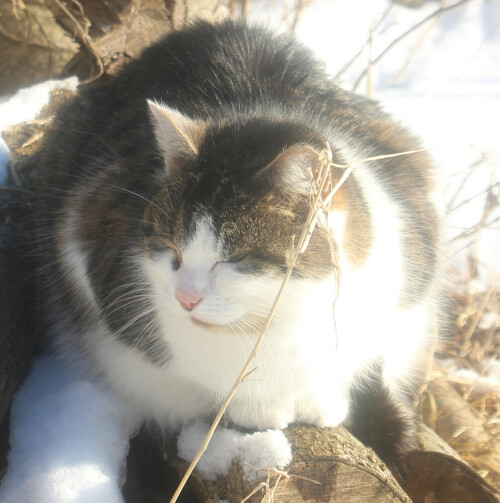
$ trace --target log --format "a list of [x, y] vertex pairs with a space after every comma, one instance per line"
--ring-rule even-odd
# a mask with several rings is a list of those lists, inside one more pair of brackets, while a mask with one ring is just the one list
[[[494, 429], [485, 420], [485, 412], [473, 406], [484, 403], [484, 391], [480, 393], [481, 399], [475, 398], [473, 389], [469, 400], [464, 399], [463, 395], [458, 392], [461, 385], [452, 378], [439, 364], [435, 364], [427, 387], [421, 401], [421, 409], [424, 420], [435, 431], [475, 468], [484, 473], [487, 480], [498, 488], [500, 484], [500, 440]], [[494, 389], [490, 393], [494, 395]]]
[[[262, 487], [248, 502], [260, 502], [266, 494], [273, 493], [275, 502], [304, 503], [308, 501], [329, 502], [348, 501], [354, 503], [410, 503], [411, 501], [395, 480], [387, 468], [373, 452], [358, 441], [344, 428], [320, 428], [309, 426], [291, 426], [285, 433], [292, 445], [293, 459], [286, 471], [287, 477], [281, 477], [270, 472], [270, 477], [266, 474], [252, 483], [246, 481], [241, 468], [234, 468], [227, 477], [219, 477], [215, 485], [216, 496], [220, 499], [226, 499], [231, 503], [238, 503], [263, 483]], [[200, 502], [204, 500], [201, 494]]]
[[[406, 456], [392, 473], [370, 448], [365, 447], [344, 428], [319, 428], [311, 426], [293, 426], [284, 431], [292, 446], [293, 460], [284, 473], [272, 469], [251, 481], [247, 480], [241, 464], [235, 461], [226, 476], [220, 476], [214, 481], [206, 480], [195, 470], [178, 502], [187, 503], [216, 503], [222, 500], [231, 503], [239, 503], [256, 491], [247, 501], [253, 503], [272, 501], [276, 503], [311, 503], [315, 502], [384, 503], [404, 502], [423, 503], [498, 503], [500, 499], [496, 490], [466, 464], [438, 435], [422, 424], [419, 433], [420, 448]], [[128, 462], [127, 477], [124, 492], [127, 503], [152, 502], [168, 502], [188, 465], [175, 454], [175, 438], [164, 445], [162, 440], [149, 438], [144, 431], [132, 444]]]
[[500, 494], [479, 475], [447, 444], [436, 433], [422, 424], [419, 437], [421, 450], [410, 453], [403, 461], [398, 473], [395, 474], [402, 487], [411, 497], [413, 503], [438, 503], [442, 502], [467, 503], [498, 503], [500, 499]]
[[[285, 472], [279, 472], [270, 467], [268, 472], [256, 473], [258, 477], [250, 481], [246, 478], [242, 465], [235, 461], [226, 476], [219, 476], [215, 481], [206, 480], [195, 470], [180, 501], [215, 503], [223, 499], [231, 503], [239, 503], [246, 498], [249, 503], [265, 501], [272, 494], [274, 502], [298, 503], [313, 502], [394, 503], [411, 503], [410, 499], [401, 488], [391, 473], [374, 452], [364, 446], [342, 427], [334, 428], [321, 428], [297, 425], [286, 428], [285, 433], [292, 446], [293, 456], [292, 462]], [[175, 455], [175, 438], [166, 447], [166, 456], [160, 449], [161, 442], [157, 442], [155, 454], [146, 459], [142, 455], [141, 460], [154, 466], [141, 465], [141, 473], [137, 473], [137, 465], [129, 462], [126, 484], [124, 490], [127, 503], [167, 501], [173, 492], [160, 494], [166, 487], [159, 487], [156, 494], [152, 486], [153, 480], [173, 479], [172, 473], [177, 474], [176, 480], [180, 479], [187, 468], [187, 464]], [[144, 448], [147, 439], [143, 438], [131, 448], [131, 457], [140, 451], [154, 451], [152, 444]], [[141, 499], [138, 484], [144, 484], [151, 473], [155, 473], [154, 477], [148, 479], [148, 498]]]

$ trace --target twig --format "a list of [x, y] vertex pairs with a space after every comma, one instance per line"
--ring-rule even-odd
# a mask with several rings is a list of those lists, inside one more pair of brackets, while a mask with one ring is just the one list
[[500, 27], [500, 23], [497, 23], [489, 33], [483, 38], [482, 42], [468, 61], [467, 61], [459, 75], [455, 78], [454, 84], [456, 84], [460, 81], [463, 76], [467, 71], [471, 63], [475, 60], [478, 55], [484, 48], [495, 33]]
[[11, 0], [12, 5], [12, 9], [13, 13], [17, 20], [20, 20], [17, 10], [18, 6], [21, 10], [25, 10], [26, 8], [25, 3], [24, 5], [23, 0]]
[[473, 162], [466, 170], [467, 172], [461, 181], [459, 185], [450, 199], [447, 204], [446, 211], [448, 213], [452, 211], [452, 207], [458, 197], [470, 178], [483, 163], [485, 160], [485, 155], [483, 154], [480, 158]]
[[85, 15], [83, 7], [79, 1], [77, 0], [72, 0], [73, 4], [78, 8], [79, 14], [80, 16], [84, 17]]
[[291, 29], [292, 33], [296, 33], [297, 28], [301, 18], [304, 7], [304, 0], [295, 0], [294, 16], [293, 19]]
[[231, 17], [240, 17], [244, 19], [248, 16], [251, 0], [229, 0], [229, 9]]
[[[471, 227], [466, 228], [463, 232], [455, 236], [448, 241], [450, 244], [455, 242], [472, 236], [473, 238], [477, 233], [477, 232], [484, 228], [491, 229], [495, 229], [499, 228], [493, 225], [500, 222], [500, 215], [488, 221], [481, 221]], [[455, 252], [457, 254], [470, 246], [470, 243]]]
[[[262, 489], [266, 490], [262, 503], [274, 503], [274, 494], [277, 489], [279, 484], [284, 477], [285, 481], [285, 485], [291, 478], [294, 478], [310, 482], [317, 485], [321, 485], [320, 482], [306, 477], [290, 474], [287, 471], [279, 470], [275, 468], [269, 468], [266, 470], [260, 469], [253, 466], [248, 463], [244, 463], [257, 471], [265, 472], [267, 473], [267, 477], [266, 481], [261, 483], [250, 492], [240, 503], [246, 503], [252, 496], [256, 494]], [[276, 482], [271, 487], [271, 478], [276, 476]]]
[[425, 41], [429, 36], [430, 34], [435, 28], [439, 21], [440, 20], [436, 18], [432, 24], [430, 24], [423, 34], [419, 39], [416, 44], [413, 48], [405, 63], [398, 73], [394, 81], [396, 85], [400, 82], [406, 72], [407, 72], [415, 58], [418, 52], [422, 47]]
[[[372, 61], [372, 65], [376, 64], [396, 45], [403, 39], [425, 24], [432, 19], [443, 14], [443, 13], [459, 7], [464, 4], [471, 0], [460, 0], [454, 4], [446, 7], [441, 7], [416, 24], [408, 30], [395, 39]], [[356, 91], [364, 77], [366, 76], [368, 70], [366, 68], [360, 76], [353, 87], [353, 91]]]
[[461, 207], [466, 205], [475, 200], [479, 197], [485, 194], [489, 194], [492, 190], [498, 187], [500, 187], [500, 182], [496, 182], [472, 196], [468, 197], [468, 198], [463, 200], [458, 203], [453, 207], [448, 210], [449, 212], [453, 212], [460, 208]]
[[[370, 42], [370, 37], [373, 35], [371, 34], [359, 50], [339, 71], [335, 76], [334, 80], [338, 80], [354, 63], [361, 55]], [[373, 28], [372, 32], [375, 34], [379, 27], [382, 23], [387, 17], [390, 12], [393, 8], [395, 4], [394, 2], [391, 2], [389, 6], [386, 10], [382, 15]]]
[[104, 72], [104, 66], [101, 58], [99, 54], [95, 48], [90, 38], [82, 27], [81, 25], [71, 12], [68, 9], [60, 0], [53, 0], [72, 22], [76, 30], [76, 38], [84, 45], [94, 58], [97, 67], [98, 73], [94, 76], [90, 77], [81, 83], [88, 83], [100, 77]]
[[366, 72], [367, 78], [367, 87], [366, 94], [370, 99], [373, 95], [373, 64], [372, 60], [373, 46], [373, 37], [374, 33], [372, 28], [370, 28], [369, 33], [368, 56], [368, 64], [366, 68], [367, 74]]

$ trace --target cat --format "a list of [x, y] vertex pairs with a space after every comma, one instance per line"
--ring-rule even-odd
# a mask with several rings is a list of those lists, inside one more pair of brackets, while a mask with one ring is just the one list
[[[78, 96], [57, 116], [41, 154], [37, 220], [45, 317], [55, 350], [69, 360], [77, 359], [114, 390], [144, 419], [171, 430], [194, 418], [213, 416], [232, 387], [258, 337], [286, 272], [286, 256], [293, 236], [299, 236], [310, 208], [312, 174], [328, 146], [335, 164], [355, 167], [322, 216], [328, 232], [317, 224], [305, 253], [299, 258], [267, 332], [252, 375], [243, 382], [226, 413], [228, 422], [246, 430], [283, 429], [295, 421], [324, 427], [345, 423], [362, 439], [381, 446], [380, 452], [405, 452], [414, 445], [414, 415], [407, 403], [418, 379], [436, 315], [436, 286], [438, 281], [440, 229], [435, 197], [434, 166], [416, 138], [372, 101], [337, 87], [313, 53], [288, 35], [277, 35], [265, 28], [227, 21], [217, 24], [201, 22], [167, 35], [105, 83], [81, 86]], [[387, 408], [398, 424], [381, 439], [374, 424]], [[410, 152], [414, 153], [362, 162], [371, 157]], [[397, 445], [383, 450], [392, 433]], [[336, 182], [345, 170], [331, 170]]]

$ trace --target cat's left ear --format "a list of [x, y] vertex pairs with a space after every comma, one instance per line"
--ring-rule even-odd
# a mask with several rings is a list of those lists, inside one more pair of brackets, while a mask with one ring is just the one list
[[310, 174], [315, 172], [320, 160], [320, 153], [308, 145], [298, 144], [289, 147], [280, 154], [270, 163], [256, 174], [256, 182], [261, 184], [266, 187], [271, 187], [279, 189], [288, 194], [293, 193], [306, 195], [311, 193], [311, 179]]
[[186, 159], [197, 155], [199, 147], [205, 136], [206, 132], [206, 123], [202, 121], [192, 119], [175, 109], [153, 101], [147, 100], [156, 137], [157, 143], [163, 155], [168, 172], [171, 173], [180, 168]]

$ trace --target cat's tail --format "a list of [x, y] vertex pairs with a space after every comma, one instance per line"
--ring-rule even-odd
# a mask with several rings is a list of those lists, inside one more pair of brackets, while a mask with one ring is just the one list
[[375, 371], [369, 375], [369, 382], [364, 385], [354, 387], [351, 393], [351, 405], [349, 414], [344, 424], [349, 431], [365, 445], [373, 449], [378, 456], [390, 467], [396, 466], [404, 459], [405, 455], [417, 448], [417, 413], [411, 402], [409, 397], [395, 395], [384, 383], [380, 372]]

